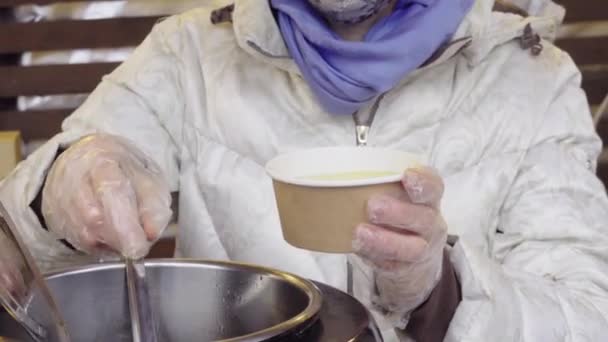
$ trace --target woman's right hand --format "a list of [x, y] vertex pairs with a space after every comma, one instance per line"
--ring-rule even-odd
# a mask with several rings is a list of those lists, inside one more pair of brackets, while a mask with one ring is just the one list
[[172, 215], [170, 189], [159, 168], [155, 163], [124, 138], [103, 134], [95, 134], [82, 139], [60, 155], [49, 172], [43, 191], [42, 212], [49, 230], [68, 242], [81, 251], [98, 256], [105, 256], [109, 253], [116, 254], [135, 259], [144, 257], [167, 226]]

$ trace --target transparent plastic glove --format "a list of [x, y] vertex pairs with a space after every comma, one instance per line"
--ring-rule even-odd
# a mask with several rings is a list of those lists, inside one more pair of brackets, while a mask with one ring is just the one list
[[86, 137], [61, 154], [52, 167], [46, 181], [43, 191], [42, 211], [49, 229], [81, 251], [102, 257], [118, 252], [123, 256], [136, 259], [145, 256], [167, 226], [172, 214], [170, 207], [171, 201], [170, 190], [158, 166], [124, 138], [102, 134]]
[[369, 222], [357, 227], [354, 248], [357, 254], [374, 267], [376, 277], [375, 281], [378, 293], [374, 303], [388, 313], [399, 329], [403, 328], [411, 312], [427, 299], [439, 281], [441, 273], [443, 253], [447, 238], [447, 227], [439, 211], [439, 207], [444, 188], [442, 180], [435, 172], [427, 168], [407, 169], [402, 180], [403, 192], [377, 196], [368, 200], [368, 210]]
[[27, 288], [22, 270], [24, 269], [23, 260], [19, 253], [8, 239], [0, 231], [0, 297], [9, 294], [19, 301], [24, 298]]

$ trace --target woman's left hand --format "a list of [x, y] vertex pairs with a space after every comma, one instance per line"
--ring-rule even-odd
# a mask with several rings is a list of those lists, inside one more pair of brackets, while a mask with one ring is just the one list
[[357, 227], [354, 245], [355, 252], [374, 267], [378, 292], [377, 304], [391, 313], [405, 318], [428, 298], [440, 279], [444, 249], [447, 238], [447, 229], [446, 224], [440, 212], [440, 202], [443, 194], [444, 186], [441, 177], [429, 168], [407, 169], [402, 180], [404, 191], [400, 193], [381, 195], [368, 200], [368, 218], [370, 223], [364, 223]]

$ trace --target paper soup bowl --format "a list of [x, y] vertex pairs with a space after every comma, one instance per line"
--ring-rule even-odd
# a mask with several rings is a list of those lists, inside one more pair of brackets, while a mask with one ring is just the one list
[[331, 253], [351, 253], [355, 227], [362, 222], [367, 222], [367, 201], [373, 195], [402, 190], [400, 181], [405, 170], [420, 165], [420, 159], [413, 154], [394, 150], [364, 147], [331, 147], [297, 151], [278, 156], [266, 165], [266, 170], [272, 178], [284, 239], [293, 246], [309, 250]]

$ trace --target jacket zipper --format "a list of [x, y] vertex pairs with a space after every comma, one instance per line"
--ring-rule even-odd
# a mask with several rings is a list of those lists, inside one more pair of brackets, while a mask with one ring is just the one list
[[353, 119], [355, 124], [356, 142], [357, 146], [367, 146], [369, 136], [369, 132], [371, 128], [376, 115], [379, 108], [380, 103], [384, 97], [385, 94], [382, 94], [375, 99], [371, 107], [367, 110], [359, 110], [353, 114]]

